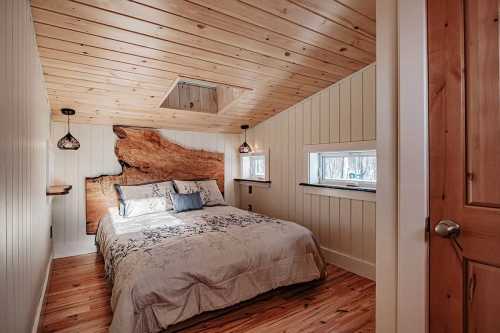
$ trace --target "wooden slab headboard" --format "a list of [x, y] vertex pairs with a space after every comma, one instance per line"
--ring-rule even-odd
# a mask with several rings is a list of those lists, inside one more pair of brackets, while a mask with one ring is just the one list
[[115, 153], [122, 168], [122, 172], [117, 175], [107, 175], [91, 178], [86, 178], [85, 182], [86, 196], [86, 234], [95, 234], [100, 220], [107, 212], [109, 207], [118, 207], [118, 196], [114, 187], [115, 184], [130, 185], [158, 181], [176, 179], [182, 180], [205, 179], [215, 179], [222, 193], [224, 189], [224, 153], [219, 153], [188, 149], [161, 137], [160, 133], [154, 129], [119, 126], [113, 126], [113, 130], [118, 138], [115, 147]]

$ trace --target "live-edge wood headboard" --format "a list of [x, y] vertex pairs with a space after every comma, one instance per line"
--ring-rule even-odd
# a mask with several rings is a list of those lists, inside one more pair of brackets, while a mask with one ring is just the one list
[[86, 198], [86, 234], [95, 234], [100, 220], [107, 212], [109, 207], [118, 207], [118, 195], [115, 189], [114, 184], [129, 185], [175, 179], [183, 180], [202, 179], [215, 179], [222, 193], [224, 189], [224, 154], [220, 153], [189, 149], [181, 146], [161, 137], [159, 131], [154, 129], [119, 126], [113, 126], [113, 130], [118, 138], [115, 147], [115, 153], [122, 168], [122, 173], [115, 175], [105, 175], [85, 179]]

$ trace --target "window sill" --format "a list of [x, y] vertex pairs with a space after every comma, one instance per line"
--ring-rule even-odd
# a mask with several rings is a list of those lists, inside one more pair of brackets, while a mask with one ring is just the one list
[[364, 187], [345, 186], [337, 185], [317, 184], [303, 183], [298, 184], [302, 186], [307, 186], [321, 188], [326, 188], [344, 190], [358, 191], [376, 193], [376, 189]]
[[304, 193], [309, 194], [326, 196], [335, 197], [346, 198], [358, 200], [371, 201], [376, 202], [376, 190], [369, 188], [352, 187], [344, 186], [338, 186], [319, 184], [300, 183], [299, 185], [304, 187]]
[[271, 181], [269, 180], [264, 180], [250, 179], [246, 179], [236, 178], [233, 180], [243, 185], [248, 185], [266, 187], [270, 187], [271, 183]]

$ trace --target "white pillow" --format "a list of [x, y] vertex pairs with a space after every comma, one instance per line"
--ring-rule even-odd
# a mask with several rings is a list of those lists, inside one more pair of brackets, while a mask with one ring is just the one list
[[202, 200], [204, 206], [210, 206], [221, 205], [226, 204], [215, 180], [197, 181], [187, 181], [173, 180], [178, 193], [184, 194], [191, 193], [200, 192]]
[[204, 181], [196, 181], [197, 184], [200, 190], [201, 195], [205, 205], [208, 206], [225, 205], [224, 199], [215, 180], [208, 180]]
[[165, 181], [167, 182], [162, 182], [138, 185], [116, 185], [117, 190], [120, 198], [120, 214], [126, 217], [130, 217], [174, 209], [173, 208], [170, 193], [175, 191], [172, 181]]
[[151, 198], [135, 199], [126, 200], [122, 202], [122, 212], [124, 217], [133, 217], [142, 215], [155, 213], [167, 211], [166, 206], [166, 202], [165, 198], [159, 197], [155, 197]]

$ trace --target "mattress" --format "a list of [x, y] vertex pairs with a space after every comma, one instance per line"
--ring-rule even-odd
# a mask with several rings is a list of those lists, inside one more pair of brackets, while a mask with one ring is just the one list
[[124, 333], [161, 332], [178, 323], [183, 322], [201, 313], [222, 309], [253, 298], [276, 288], [319, 279], [325, 275], [325, 265], [314, 237], [309, 230], [295, 223], [277, 219], [227, 206], [218, 206], [182, 213], [164, 212], [129, 218], [120, 217], [117, 209], [111, 208], [106, 216], [101, 220], [96, 237], [96, 242], [105, 260], [106, 275], [113, 284], [111, 303], [113, 315], [110, 333]]

